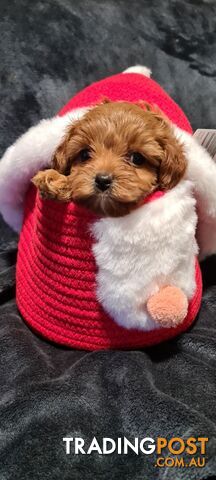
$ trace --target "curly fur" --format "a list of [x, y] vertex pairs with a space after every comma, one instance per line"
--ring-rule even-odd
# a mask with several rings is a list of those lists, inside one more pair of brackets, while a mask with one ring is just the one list
[[[153, 109], [145, 103], [132, 104], [125, 102], [110, 102], [106, 100], [87, 112], [83, 117], [68, 127], [66, 135], [54, 154], [52, 165], [53, 169], [41, 171], [32, 180], [44, 196], [62, 201], [72, 200], [86, 206], [98, 214], [106, 216], [120, 216], [128, 213], [146, 196], [157, 188], [165, 191], [175, 187], [184, 175], [186, 168], [186, 161], [182, 145], [176, 138], [169, 122], [159, 111]], [[112, 176], [112, 186], [105, 192], [98, 191], [95, 185], [95, 179], [97, 174], [107, 174]], [[130, 156], [134, 151], [141, 154], [145, 160], [141, 166], [135, 166], [130, 160]], [[82, 160], [80, 153], [86, 148], [89, 152], [89, 157], [86, 161]]]

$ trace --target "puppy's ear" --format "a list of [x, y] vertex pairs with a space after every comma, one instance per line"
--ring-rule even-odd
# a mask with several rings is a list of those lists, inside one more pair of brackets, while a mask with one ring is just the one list
[[33, 177], [32, 181], [37, 188], [39, 189], [41, 196], [45, 198], [56, 199], [60, 201], [67, 201], [71, 200], [72, 196], [72, 192], [71, 188], [69, 184], [69, 177], [71, 165], [69, 160], [68, 162], [67, 148], [69, 136], [69, 133], [67, 133], [64, 138], [61, 144], [57, 148], [53, 156], [50, 169], [44, 171], [40, 171]]
[[57, 148], [53, 156], [52, 161], [52, 165], [53, 169], [54, 169], [60, 173], [66, 175], [68, 175], [68, 163], [66, 157], [66, 148], [65, 141], [63, 141]]
[[185, 173], [187, 164], [184, 152], [183, 147], [180, 142], [176, 138], [173, 129], [168, 119], [160, 112], [155, 110], [156, 111], [151, 111], [151, 113], [157, 121], [157, 126], [155, 129], [155, 133], [157, 140], [160, 145], [162, 149], [163, 153], [160, 164], [159, 170], [158, 181], [159, 185], [162, 190], [168, 190], [176, 186], [183, 177]]
[[163, 190], [168, 190], [176, 186], [185, 173], [187, 164], [183, 148], [176, 138], [172, 127], [168, 118], [160, 110], [156, 105], [151, 105], [146, 102], [141, 100], [136, 103], [136, 105], [143, 109], [148, 114], [148, 122], [152, 125], [153, 137], [159, 144], [162, 155], [159, 156], [160, 162], [158, 177], [158, 185]]
[[183, 177], [185, 173], [186, 169], [186, 160], [184, 154], [183, 149], [176, 139], [171, 135], [166, 141], [164, 147], [164, 156], [161, 162], [159, 172], [159, 185], [162, 190], [168, 190], [176, 186]]
[[69, 175], [70, 173], [71, 164], [68, 158], [67, 150], [69, 139], [71, 135], [71, 134], [67, 133], [64, 138], [61, 144], [59, 145], [54, 153], [52, 160], [52, 168], [64, 175]]

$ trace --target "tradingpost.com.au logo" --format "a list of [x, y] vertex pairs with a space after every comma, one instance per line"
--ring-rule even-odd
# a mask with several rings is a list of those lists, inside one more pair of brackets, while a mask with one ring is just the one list
[[201, 468], [205, 466], [206, 462], [206, 446], [208, 441], [208, 437], [190, 437], [186, 439], [179, 437], [173, 437], [169, 439], [162, 437], [155, 439], [148, 437], [140, 439], [136, 437], [131, 441], [126, 438], [126, 437], [114, 439], [107, 437], [103, 438], [100, 442], [95, 436], [88, 445], [82, 437], [64, 437], [63, 441], [65, 445], [65, 453], [68, 455], [90, 455], [95, 452], [101, 455], [109, 455], [115, 453], [119, 455], [127, 455], [131, 450], [137, 455], [145, 455], [149, 456], [156, 453], [156, 458], [155, 467], [197, 467]]

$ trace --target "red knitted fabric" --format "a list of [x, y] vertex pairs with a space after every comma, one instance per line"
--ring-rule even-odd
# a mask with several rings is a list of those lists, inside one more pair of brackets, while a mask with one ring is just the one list
[[[93, 240], [90, 233], [90, 226], [95, 217], [89, 212], [71, 203], [63, 204], [49, 200], [42, 200], [32, 186], [27, 194], [24, 220], [19, 243], [17, 266], [17, 301], [18, 307], [25, 321], [36, 331], [50, 340], [75, 348], [91, 350], [118, 348], [122, 349], [143, 347], [155, 344], [175, 336], [189, 327], [195, 318], [200, 306], [202, 290], [202, 283], [199, 265], [196, 263], [195, 271], [197, 287], [194, 297], [190, 302], [187, 316], [182, 324], [175, 328], [163, 328], [148, 332], [137, 330], [127, 330], [117, 325], [103, 310], [96, 297], [96, 273], [97, 269], [92, 251], [92, 244]], [[143, 99], [155, 103], [180, 127], [190, 132], [192, 128], [181, 110], [155, 82], [138, 74], [122, 74], [92, 85], [79, 94], [75, 96], [61, 112], [63, 114], [70, 109], [94, 103], [102, 96], [107, 96], [115, 100], [119, 99], [132, 101]], [[150, 96], [150, 81], [153, 86]]]
[[94, 83], [77, 94], [60, 110], [59, 115], [62, 116], [73, 109], [93, 105], [100, 101], [105, 97], [106, 97], [113, 101], [124, 101], [135, 102], [142, 100], [146, 101], [152, 105], [157, 105], [171, 121], [184, 130], [192, 134], [192, 128], [187, 118], [181, 109], [157, 83], [152, 79], [136, 73], [126, 73], [112, 76]]
[[88, 229], [94, 217], [84, 210], [72, 203], [62, 204], [49, 200], [42, 200], [32, 186], [27, 197], [25, 217], [19, 244], [17, 267], [17, 301], [18, 307], [25, 320], [38, 332], [55, 342], [82, 349], [135, 348], [154, 344], [175, 336], [189, 327], [197, 314], [200, 304], [202, 287], [200, 270], [197, 262], [196, 269], [197, 290], [189, 306], [188, 316], [178, 328], [160, 329], [149, 332], [143, 332], [139, 330], [127, 330], [117, 325], [103, 310], [96, 298], [96, 285], [95, 281], [96, 267], [94, 257], [91, 251], [92, 239]]

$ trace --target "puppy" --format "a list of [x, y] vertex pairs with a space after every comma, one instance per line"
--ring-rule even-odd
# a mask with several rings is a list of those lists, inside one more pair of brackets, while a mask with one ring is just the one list
[[139, 205], [147, 195], [156, 190], [169, 190], [176, 186], [184, 175], [186, 168], [186, 161], [183, 148], [175, 137], [168, 120], [158, 111], [153, 109], [146, 103], [113, 102], [105, 100], [88, 111], [84, 116], [69, 127], [63, 140], [54, 155], [51, 169], [39, 172], [33, 179], [33, 183], [37, 186], [42, 196], [62, 201], [73, 201], [86, 207], [98, 215], [109, 217], [119, 217], [127, 214]]

